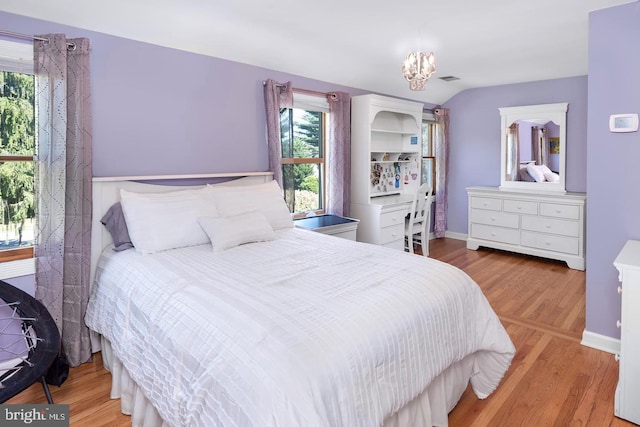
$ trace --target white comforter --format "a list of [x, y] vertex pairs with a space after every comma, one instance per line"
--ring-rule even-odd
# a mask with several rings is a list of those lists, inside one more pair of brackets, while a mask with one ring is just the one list
[[110, 340], [113, 350], [164, 420], [175, 426], [379, 426], [390, 415], [422, 392], [433, 378], [465, 356], [476, 352], [475, 373], [471, 380], [475, 393], [483, 399], [495, 389], [511, 362], [515, 348], [478, 286], [461, 270], [432, 259], [297, 229], [280, 230], [275, 241], [243, 245], [214, 255], [209, 244], [143, 256], [132, 250], [116, 253], [107, 248], [99, 264], [86, 318], [87, 325]]

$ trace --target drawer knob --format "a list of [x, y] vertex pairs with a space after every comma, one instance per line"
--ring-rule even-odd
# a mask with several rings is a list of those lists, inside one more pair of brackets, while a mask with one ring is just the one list
[[548, 229], [551, 229], [551, 225], [546, 225], [547, 230]]
[[617, 289], [618, 294], [621, 294], [622, 292], [622, 287], [620, 286], [618, 286]]
[[394, 237], [398, 234], [394, 232], [395, 233], [392, 233], [393, 238]]
[[521, 206], [517, 206], [518, 211], [519, 210], [522, 210], [522, 207]]
[[495, 220], [496, 220], [494, 216], [493, 218], [492, 216], [491, 221], [495, 222]]
[[545, 241], [545, 245], [547, 246], [550, 246], [551, 244], [551, 243], [547, 241], [546, 243]]
[[620, 361], [621, 357], [620, 354], [615, 354], [614, 356], [614, 360], [616, 361]]
[[492, 232], [491, 235], [493, 237], [495, 237], [495, 233]]
[[617, 328], [621, 328], [621, 322], [619, 319], [616, 323]]
[[556, 209], [556, 213], [558, 214], [562, 213], [562, 211], [558, 209], [557, 211]]

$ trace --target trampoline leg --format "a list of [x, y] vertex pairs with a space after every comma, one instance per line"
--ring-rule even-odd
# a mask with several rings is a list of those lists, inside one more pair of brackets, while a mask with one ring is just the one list
[[40, 379], [44, 390], [45, 396], [46, 394], [47, 402], [50, 404], [54, 404], [54, 402], [47, 384], [44, 376]]

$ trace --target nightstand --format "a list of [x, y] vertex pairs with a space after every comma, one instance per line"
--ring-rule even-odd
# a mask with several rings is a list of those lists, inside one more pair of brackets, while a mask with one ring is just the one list
[[317, 232], [355, 241], [356, 239], [356, 232], [359, 221], [358, 219], [348, 218], [335, 215], [319, 215], [317, 216], [307, 217], [296, 219], [294, 221], [294, 225], [299, 228], [302, 228]]

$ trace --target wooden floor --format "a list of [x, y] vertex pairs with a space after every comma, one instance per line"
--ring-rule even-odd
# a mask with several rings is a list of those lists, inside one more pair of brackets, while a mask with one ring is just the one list
[[[461, 400], [449, 417], [450, 427], [489, 426], [544, 426], [635, 426], [613, 416], [613, 405], [618, 365], [613, 355], [579, 345], [585, 322], [585, 273], [567, 268], [564, 263], [484, 249], [477, 251], [466, 250], [464, 241], [449, 239], [431, 240], [429, 256], [451, 264], [465, 271], [479, 284], [504, 325], [516, 347], [516, 355], [511, 367], [495, 393], [485, 400], [478, 400], [470, 389], [466, 390]], [[130, 417], [120, 414], [119, 401], [109, 399], [110, 375], [103, 367], [98, 353], [92, 362], [71, 370], [70, 377], [61, 388], [51, 387], [55, 402], [70, 404], [71, 426], [130, 426]], [[46, 403], [41, 386], [35, 385], [6, 403]]]

